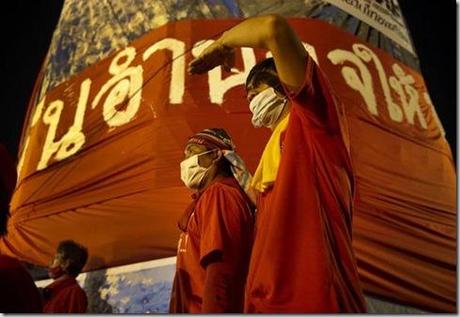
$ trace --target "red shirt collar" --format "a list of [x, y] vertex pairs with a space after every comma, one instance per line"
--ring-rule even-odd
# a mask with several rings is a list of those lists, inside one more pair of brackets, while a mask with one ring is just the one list
[[239, 185], [234, 177], [228, 177], [218, 176], [205, 189], [192, 194], [193, 201], [191, 203], [186, 209], [180, 218], [179, 217], [178, 226], [181, 231], [185, 232], [187, 228], [188, 222], [192, 214], [199, 199], [203, 193], [215, 183], [219, 183], [240, 189]]
[[64, 278], [56, 280], [47, 286], [45, 287], [51, 289], [55, 292], [70, 285], [75, 284], [77, 283], [76, 278], [73, 276], [68, 276]]

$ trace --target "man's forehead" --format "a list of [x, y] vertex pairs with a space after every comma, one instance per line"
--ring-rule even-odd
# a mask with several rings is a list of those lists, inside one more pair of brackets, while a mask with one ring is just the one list
[[202, 152], [206, 150], [206, 147], [203, 145], [202, 145], [195, 143], [188, 143], [185, 148], [185, 151], [191, 152], [189, 151], [195, 152], [197, 153]]
[[248, 86], [247, 93], [247, 98], [250, 99], [259, 93], [266, 89], [270, 87], [268, 84], [264, 83], [259, 83], [258, 85], [254, 86]]
[[54, 257], [58, 259], [60, 259], [64, 258], [64, 253], [62, 252], [56, 252]]
[[267, 83], [263, 82], [259, 82], [258, 84], [249, 86], [248, 89], [248, 91], [251, 90], [261, 91], [265, 89], [270, 87], [271, 86]]

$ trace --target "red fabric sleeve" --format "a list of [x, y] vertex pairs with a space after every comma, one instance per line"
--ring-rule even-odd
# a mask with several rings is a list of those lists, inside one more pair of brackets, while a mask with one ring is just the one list
[[332, 97], [331, 92], [331, 88], [325, 77], [322, 75], [321, 71], [317, 66], [315, 62], [311, 57], [307, 57], [304, 83], [300, 89], [295, 92], [291, 91], [287, 86], [283, 84], [284, 89], [288, 97], [291, 101], [293, 107], [300, 107], [303, 114], [306, 118], [306, 121], [311, 129], [317, 129], [334, 133], [339, 132], [339, 126], [336, 107], [331, 107], [331, 105], [335, 105], [335, 100], [330, 100]]
[[244, 247], [251, 244], [250, 230], [248, 224], [251, 220], [248, 212], [248, 208], [236, 189], [218, 184], [210, 188], [203, 195], [197, 208], [200, 214], [201, 235], [200, 248], [200, 264], [205, 268], [211, 258], [215, 261], [224, 260], [222, 259], [236, 261], [239, 255]]
[[202, 313], [242, 312], [244, 300], [244, 286], [252, 243], [253, 225], [253, 219], [248, 206], [238, 189], [219, 184], [215, 184], [207, 190], [200, 200], [201, 239], [200, 244], [200, 263], [206, 270], [206, 276], [204, 288]]
[[232, 309], [231, 301], [232, 297], [231, 290], [235, 288], [232, 287], [233, 270], [230, 264], [226, 262], [212, 262], [207, 265], [206, 270], [206, 277], [204, 289], [203, 300], [202, 313], [224, 313], [233, 312], [238, 313]]

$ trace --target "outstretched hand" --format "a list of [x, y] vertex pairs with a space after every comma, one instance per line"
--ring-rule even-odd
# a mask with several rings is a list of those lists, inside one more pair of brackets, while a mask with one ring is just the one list
[[188, 66], [188, 72], [191, 74], [201, 74], [210, 70], [218, 66], [222, 66], [225, 71], [229, 72], [234, 65], [235, 59], [234, 49], [230, 47], [224, 45], [218, 40], [217, 40], [206, 48], [200, 55], [200, 56], [191, 61]]

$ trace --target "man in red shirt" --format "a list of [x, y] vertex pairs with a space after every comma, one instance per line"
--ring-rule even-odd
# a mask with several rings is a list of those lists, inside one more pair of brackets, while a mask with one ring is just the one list
[[88, 255], [86, 248], [71, 240], [63, 241], [59, 244], [54, 258], [49, 268], [49, 276], [55, 281], [42, 290], [44, 301], [44, 313], [86, 313], [87, 305], [87, 298], [86, 294], [76, 281], [76, 277], [80, 274], [82, 269], [86, 263]]
[[187, 187], [195, 191], [192, 202], [179, 221], [180, 235], [177, 254], [176, 273], [171, 298], [170, 313], [238, 313], [243, 311], [244, 301], [244, 290], [253, 237], [253, 216], [250, 200], [243, 190], [248, 179], [244, 164], [234, 151], [234, 145], [225, 131], [221, 129], [206, 129], [190, 138], [185, 148], [185, 159], [181, 164], [181, 177]]
[[202, 73], [220, 65], [229, 70], [234, 64], [234, 47], [264, 48], [272, 52], [273, 58], [260, 63], [253, 68], [247, 79], [246, 87], [254, 126], [271, 128], [273, 132], [254, 175], [252, 185], [258, 191], [256, 233], [247, 281], [245, 311], [268, 313], [315, 313], [366, 312], [366, 306], [359, 280], [352, 244], [352, 208], [354, 181], [349, 155], [344, 138], [345, 129], [338, 115], [341, 104], [337, 102], [325, 77], [309, 55], [285, 19], [276, 15], [267, 15], [248, 19], [228, 30], [189, 65], [189, 73]]
[[[14, 258], [0, 254], [0, 313], [42, 313], [42, 305], [39, 292], [32, 278], [20, 261]], [[16, 168], [14, 162], [4, 146], [0, 143], [0, 238], [7, 235], [7, 224], [9, 216], [9, 202], [15, 186], [16, 178]]]

